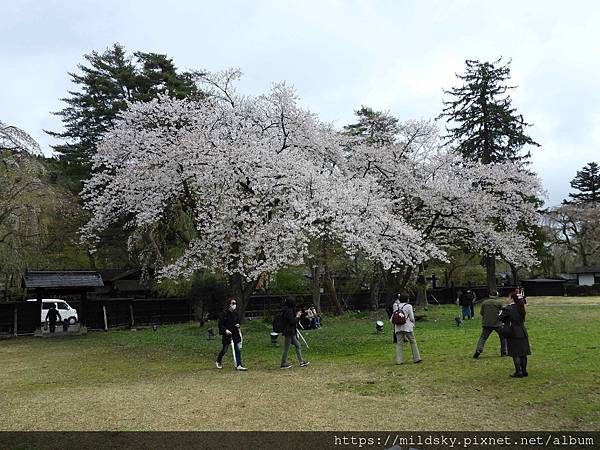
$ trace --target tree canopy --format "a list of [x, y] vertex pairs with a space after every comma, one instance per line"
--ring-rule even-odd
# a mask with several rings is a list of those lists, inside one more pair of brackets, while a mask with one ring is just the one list
[[465, 158], [478, 160], [485, 163], [509, 161], [520, 163], [526, 162], [530, 155], [529, 151], [520, 153], [525, 145], [538, 146], [540, 145], [524, 132], [529, 125], [512, 105], [512, 100], [508, 92], [516, 88], [505, 83], [510, 79], [510, 61], [503, 65], [499, 59], [493, 62], [482, 62], [475, 60], [465, 60], [465, 74], [457, 74], [457, 78], [462, 81], [464, 85], [443, 91], [451, 98], [444, 102], [443, 112], [438, 116], [447, 118], [447, 133], [445, 137], [447, 144], [455, 146]]
[[568, 193], [573, 202], [578, 203], [596, 205], [600, 205], [600, 166], [595, 162], [590, 162], [580, 170], [576, 174], [574, 178], [570, 183], [571, 187], [578, 192]]
[[[534, 258], [527, 250], [527, 234], [519, 233], [512, 221], [504, 219], [502, 229], [492, 226], [489, 217], [500, 221], [516, 210], [529, 220], [535, 220], [535, 212], [516, 194], [518, 190], [537, 192], [540, 184], [534, 176], [515, 171], [510, 162], [485, 165], [464, 159], [454, 152], [440, 149], [431, 124], [408, 122], [399, 127], [396, 144], [354, 145], [352, 158], [347, 157], [347, 138], [319, 121], [317, 116], [299, 107], [296, 93], [284, 84], [275, 84], [269, 93], [256, 97], [238, 94], [233, 85], [240, 73], [232, 69], [221, 73], [198, 75], [197, 80], [206, 94], [204, 99], [178, 99], [166, 96], [147, 102], [132, 103], [104, 136], [93, 159], [95, 169], [82, 194], [93, 217], [83, 229], [83, 236], [91, 245], [98, 240], [100, 231], [122, 219], [134, 238], [145, 235], [171, 218], [174, 210], [182, 212], [190, 226], [190, 239], [181, 251], [158, 259], [163, 277], [191, 276], [197, 270], [208, 269], [226, 274], [244, 300], [263, 273], [302, 263], [309, 251], [309, 240], [323, 237], [340, 245], [349, 256], [360, 254], [392, 273], [435, 259], [445, 260], [446, 234], [453, 233], [477, 248], [493, 248], [512, 260], [527, 264]], [[476, 211], [484, 220], [468, 221]]]
[[[52, 147], [67, 164], [71, 165], [74, 171], [83, 166], [88, 166], [102, 135], [112, 127], [119, 113], [127, 108], [128, 102], [148, 101], [163, 93], [176, 98], [182, 98], [199, 94], [190, 73], [179, 73], [171, 58], [161, 54], [138, 52], [128, 55], [124, 47], [117, 43], [102, 53], [94, 51], [84, 56], [85, 62], [78, 65], [79, 73], [69, 73], [75, 89], [69, 92], [69, 96], [61, 99], [68, 106], [53, 114], [60, 115], [65, 131], [46, 131], [51, 135], [65, 142]], [[81, 176], [87, 175], [87, 170], [78, 170], [77, 174]]]
[[389, 114], [389, 112], [375, 111], [371, 108], [363, 105], [360, 109], [353, 111], [357, 117], [358, 122], [344, 126], [344, 134], [353, 137], [353, 141], [363, 143], [369, 145], [382, 145], [394, 143], [396, 136], [399, 131], [398, 124], [398, 119]]

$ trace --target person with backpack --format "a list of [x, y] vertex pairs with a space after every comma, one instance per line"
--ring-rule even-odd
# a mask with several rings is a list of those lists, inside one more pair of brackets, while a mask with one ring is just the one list
[[281, 360], [280, 369], [288, 369], [293, 366], [287, 362], [289, 350], [291, 345], [294, 345], [297, 357], [300, 367], [307, 367], [311, 362], [303, 360], [300, 343], [297, 337], [297, 323], [300, 313], [295, 311], [295, 303], [293, 297], [286, 297], [283, 306], [283, 310], [280, 317], [276, 322], [280, 322], [276, 325], [274, 321], [274, 329], [276, 326], [280, 328], [285, 340], [284, 349]]
[[498, 319], [505, 324], [502, 331], [507, 339], [508, 356], [512, 356], [515, 369], [515, 372], [510, 376], [514, 378], [528, 377], [527, 366], [527, 356], [531, 354], [530, 346], [527, 331], [524, 325], [526, 314], [524, 302], [517, 294], [513, 292], [507, 298], [508, 305], [502, 311]]
[[404, 340], [407, 339], [410, 344], [414, 363], [418, 363], [423, 362], [419, 352], [414, 334], [414, 328], [415, 320], [412, 305], [399, 295], [399, 300], [393, 303], [393, 312], [390, 320], [393, 324], [396, 337], [396, 362], [399, 366], [403, 361], [403, 348]]
[[49, 329], [50, 333], [54, 333], [56, 328], [56, 324], [58, 320], [62, 320], [62, 319], [59, 312], [58, 311], [55, 303], [52, 303], [48, 312], [45, 319], [49, 324]]
[[233, 346], [235, 358], [236, 370], [241, 371], [245, 371], [248, 369], [243, 366], [241, 351], [241, 339], [239, 315], [236, 310], [237, 302], [235, 298], [230, 297], [227, 302], [225, 308], [218, 321], [219, 334], [222, 336], [222, 348], [216, 359], [216, 369], [222, 369], [222, 360], [232, 342], [233, 342]]

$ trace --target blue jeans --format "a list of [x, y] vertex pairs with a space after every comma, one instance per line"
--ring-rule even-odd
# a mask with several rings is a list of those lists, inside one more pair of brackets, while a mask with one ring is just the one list
[[471, 309], [470, 305], [466, 306], [462, 306], [462, 317], [464, 318], [471, 319], [472, 317], [471, 313]]
[[[234, 343], [234, 352], [237, 365], [238, 366], [243, 366], [241, 354], [240, 343]], [[225, 343], [221, 344], [223, 345], [221, 350], [217, 357], [217, 361], [218, 363], [222, 363], [223, 356], [227, 353], [228, 348], [230, 347], [231, 343]]]

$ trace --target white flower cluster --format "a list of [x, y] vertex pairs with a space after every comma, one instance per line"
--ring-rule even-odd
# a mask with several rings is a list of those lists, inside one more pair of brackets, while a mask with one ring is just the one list
[[439, 145], [437, 130], [428, 122], [410, 122], [403, 127], [403, 135], [394, 145], [381, 147], [363, 146], [354, 147], [351, 159], [354, 172], [358, 175], [371, 175], [376, 177], [384, 195], [394, 200], [394, 213], [402, 218], [415, 229], [420, 231], [427, 242], [440, 250], [459, 245], [486, 255], [500, 256], [508, 262], [521, 267], [528, 267], [537, 263], [532, 243], [531, 227], [540, 222], [534, 199], [545, 195], [539, 178], [520, 169], [512, 163], [483, 164], [466, 160], [456, 153]]
[[535, 221], [535, 210], [521, 194], [535, 195], [540, 189], [538, 180], [506, 165], [483, 166], [462, 161], [458, 156], [438, 151], [437, 139], [422, 122], [402, 125], [408, 140], [386, 147], [357, 146], [351, 152], [343, 137], [330, 126], [320, 122], [315, 115], [298, 107], [295, 92], [284, 84], [275, 84], [270, 93], [257, 97], [241, 96], [231, 85], [240, 76], [236, 70], [197, 76], [206, 97], [201, 100], [179, 100], [164, 96], [151, 102], [130, 104], [113, 129], [105, 135], [94, 158], [94, 173], [82, 196], [93, 217], [82, 230], [82, 239], [93, 246], [100, 232], [123, 218], [131, 230], [144, 230], [167, 218], [175, 205], [182, 205], [194, 225], [195, 235], [184, 253], [162, 269], [163, 276], [172, 277], [191, 274], [195, 269], [208, 268], [232, 275], [239, 274], [249, 280], [303, 260], [311, 238], [326, 235], [342, 244], [349, 254], [360, 252], [387, 269], [416, 265], [432, 258], [445, 259], [445, 246], [461, 242], [488, 253], [499, 254], [522, 265], [533, 262], [526, 233], [517, 230], [517, 220]]

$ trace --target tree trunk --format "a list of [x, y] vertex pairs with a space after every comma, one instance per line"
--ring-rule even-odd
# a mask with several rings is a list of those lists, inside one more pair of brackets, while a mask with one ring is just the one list
[[373, 267], [373, 273], [370, 288], [370, 306], [372, 310], [377, 310], [379, 306], [383, 277], [381, 265], [379, 263], [375, 263]]
[[400, 279], [400, 283], [398, 287], [400, 291], [406, 290], [405, 289], [412, 275], [413, 269], [413, 267], [407, 267], [404, 273]]
[[190, 294], [194, 310], [194, 318], [200, 322], [200, 326], [204, 326], [204, 297], [201, 292], [200, 287], [202, 280], [203, 272], [199, 270], [196, 270], [193, 275], [192, 284]]
[[391, 305], [395, 301], [397, 294], [399, 294], [399, 273], [392, 273], [387, 270], [384, 277], [385, 283], [385, 301], [386, 305]]
[[587, 267], [588, 265], [588, 260], [586, 250], [583, 241], [580, 241], [579, 245], [579, 251], [581, 258], [582, 265], [583, 267]]
[[509, 264], [511, 269], [512, 284], [517, 285], [519, 280], [518, 273], [518, 268], [513, 264]]
[[487, 280], [487, 284], [490, 296], [497, 296], [498, 294], [497, 286], [496, 281], [496, 259], [493, 255], [491, 256], [486, 256], [485, 261]]
[[97, 270], [97, 268], [95, 256], [93, 253], [91, 253], [89, 249], [86, 249], [86, 252], [89, 264], [91, 269], [93, 270]]
[[320, 315], [321, 309], [320, 303], [321, 297], [321, 266], [315, 263], [311, 264], [311, 285], [312, 299], [312, 303]]
[[344, 311], [344, 309], [340, 302], [335, 289], [334, 281], [328, 268], [326, 264], [324, 268], [325, 270], [325, 282], [332, 301], [334, 305], [335, 309], [335, 315], [341, 315]]
[[251, 294], [254, 292], [260, 278], [260, 277], [247, 282], [244, 277], [238, 273], [229, 276], [229, 282], [232, 293], [238, 301], [238, 313], [241, 321], [245, 319], [245, 314]]
[[8, 294], [9, 290], [12, 285], [13, 281], [13, 277], [14, 275], [13, 273], [9, 273], [11, 274], [7, 277], [9, 278], [5, 278], [3, 298], [5, 302], [6, 301], [8, 300]]

